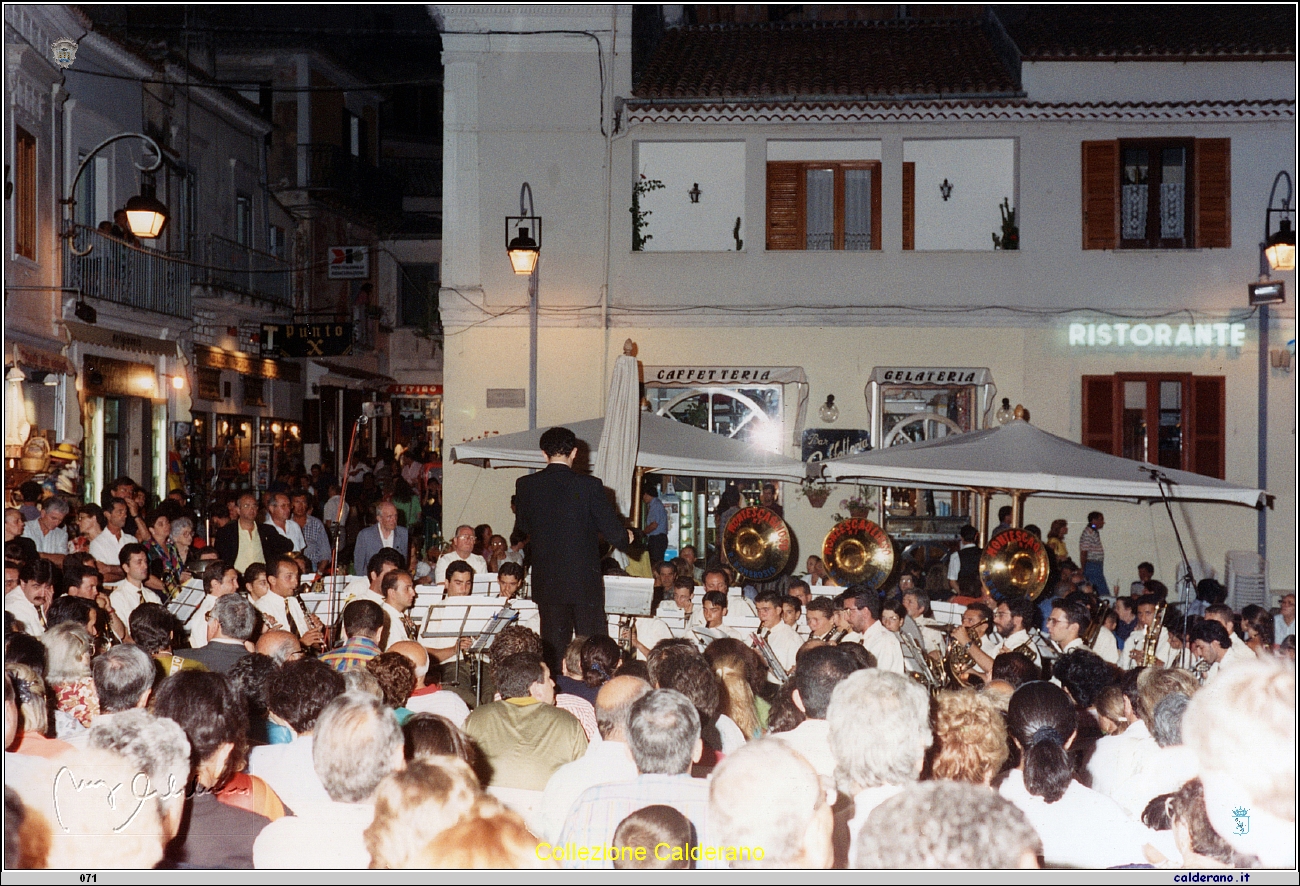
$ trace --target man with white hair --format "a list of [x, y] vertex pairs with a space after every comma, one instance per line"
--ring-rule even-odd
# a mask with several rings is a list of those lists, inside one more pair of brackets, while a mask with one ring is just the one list
[[618, 676], [603, 685], [596, 698], [595, 713], [601, 740], [590, 742], [584, 756], [557, 769], [549, 780], [537, 806], [532, 824], [537, 834], [547, 841], [557, 842], [569, 811], [578, 797], [589, 788], [599, 784], [626, 782], [636, 778], [638, 771], [627, 744], [627, 729], [632, 705], [651, 690], [650, 684], [635, 676]]
[[1290, 662], [1263, 659], [1242, 664], [1224, 673], [1195, 694], [1182, 720], [1183, 741], [1197, 756], [1208, 816], [1213, 828], [1239, 852], [1258, 857], [1263, 867], [1294, 868], [1296, 864], [1296, 670]]
[[469, 707], [457, 693], [442, 689], [440, 682], [429, 683], [427, 679], [430, 662], [429, 652], [415, 640], [394, 642], [387, 651], [400, 653], [410, 661], [415, 668], [416, 686], [409, 697], [405, 707], [414, 713], [429, 713], [441, 715], [452, 721], [458, 728], [462, 728], [469, 713]]
[[56, 496], [48, 499], [41, 504], [41, 512], [38, 518], [25, 524], [23, 535], [34, 542], [37, 550], [43, 557], [58, 565], [62, 565], [64, 557], [68, 552], [68, 540], [67, 531], [61, 525], [70, 510], [68, 503], [62, 498]]
[[286, 493], [281, 492], [272, 494], [267, 505], [267, 515], [264, 522], [293, 544], [292, 553], [300, 553], [306, 548], [306, 543], [302, 529], [297, 522], [291, 519], [291, 506], [289, 497]]
[[[703, 751], [699, 715], [693, 703], [684, 695], [670, 688], [650, 691], [631, 706], [628, 731], [628, 746], [640, 775], [628, 782], [594, 786], [581, 794], [571, 809], [560, 835], [559, 845], [608, 846], [620, 821], [636, 810], [656, 804], [669, 805], [681, 812], [693, 823], [697, 835], [705, 836], [708, 811], [708, 781], [690, 777], [691, 764], [700, 759]], [[612, 868], [612, 860], [564, 859], [565, 867]]]
[[314, 727], [313, 765], [330, 801], [295, 810], [298, 815], [283, 817], [263, 828], [254, 845], [254, 865], [257, 869], [280, 868], [323, 868], [366, 869], [371, 859], [363, 834], [374, 818], [374, 793], [385, 776], [404, 767], [402, 732], [393, 710], [374, 698], [357, 693], [346, 693], [335, 698], [322, 711]]
[[840, 790], [854, 798], [855, 814], [849, 824], [850, 858], [856, 857], [856, 839], [864, 823], [876, 806], [898, 793], [919, 778], [926, 754], [933, 741], [929, 715], [930, 701], [928, 694], [917, 682], [902, 675], [873, 668], [855, 672], [838, 684], [832, 694], [827, 716], [830, 728], [830, 747], [836, 761], [836, 776]]
[[447, 568], [450, 564], [459, 560], [469, 563], [477, 576], [488, 572], [486, 560], [480, 555], [473, 553], [475, 542], [474, 528], [468, 525], [457, 526], [452, 542], [453, 548], [439, 557], [434, 568], [434, 584], [445, 584]]
[[172, 720], [155, 716], [142, 708], [96, 719], [89, 732], [88, 747], [116, 752], [132, 762], [148, 781], [141, 786], [138, 776], [128, 785], [132, 797], [139, 798], [155, 797], [164, 831], [169, 839], [179, 832], [184, 811], [185, 794], [191, 775], [190, 744], [183, 730]]
[[[833, 861], [832, 837], [833, 815], [818, 775], [811, 765], [784, 742], [768, 739], [749, 743], [726, 757], [713, 774], [710, 785], [708, 842], [724, 849], [728, 868], [794, 868], [829, 869]], [[761, 847], [761, 855], [753, 850]]]
[[403, 559], [404, 568], [410, 551], [407, 528], [398, 525], [397, 507], [391, 501], [381, 501], [375, 507], [376, 523], [364, 529], [359, 533], [354, 545], [353, 570], [354, 575], [364, 575], [372, 556], [384, 548], [391, 548], [397, 550]]
[[207, 644], [200, 648], [178, 651], [180, 656], [203, 664], [209, 670], [224, 674], [240, 659], [250, 652], [245, 644], [257, 633], [260, 621], [257, 611], [248, 599], [238, 594], [229, 594], [219, 598], [207, 619]]
[[1036, 869], [1043, 848], [1037, 832], [1021, 810], [989, 787], [953, 781], [933, 781], [913, 784], [875, 808], [860, 836], [851, 866], [858, 869], [1001, 870], [1016, 868]]

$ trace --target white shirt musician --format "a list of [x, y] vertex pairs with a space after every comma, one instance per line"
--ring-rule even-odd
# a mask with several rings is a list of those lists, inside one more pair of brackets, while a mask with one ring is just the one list
[[[765, 592], [759, 595], [755, 606], [760, 622], [760, 627], [757, 633], [758, 637], [766, 643], [781, 666], [788, 673], [793, 670], [797, 653], [803, 642], [796, 631], [783, 621], [779, 596], [770, 592]], [[769, 679], [776, 679], [769, 674]]]
[[1159, 636], [1155, 639], [1154, 658], [1156, 667], [1166, 667], [1172, 664], [1175, 654], [1169, 642], [1167, 629], [1160, 625], [1153, 626], [1158, 607], [1156, 602], [1147, 596], [1137, 602], [1137, 615], [1138, 625], [1130, 635], [1121, 661], [1121, 667], [1128, 670], [1143, 666], [1143, 657], [1148, 637], [1154, 631], [1159, 631]]

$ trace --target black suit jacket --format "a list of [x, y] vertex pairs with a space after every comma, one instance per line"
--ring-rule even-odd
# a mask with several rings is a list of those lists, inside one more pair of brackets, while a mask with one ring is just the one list
[[[281, 534], [269, 525], [260, 521], [257, 526], [266, 562], [270, 562], [277, 557], [290, 553], [293, 549], [293, 542]], [[216, 532], [215, 545], [220, 558], [227, 563], [233, 563], [237, 557], [239, 549], [238, 520], [233, 520]]]
[[576, 473], [564, 464], [551, 464], [537, 473], [519, 478], [516, 484], [516, 512], [519, 526], [528, 534], [531, 547], [532, 577], [532, 598], [541, 605], [564, 604], [603, 606], [604, 600], [598, 534], [622, 551], [628, 547], [626, 528], [597, 478]]
[[242, 644], [236, 644], [221, 642], [210, 642], [201, 648], [179, 650], [175, 653], [184, 658], [193, 660], [202, 664], [211, 671], [225, 674], [235, 662], [241, 659], [249, 653]]

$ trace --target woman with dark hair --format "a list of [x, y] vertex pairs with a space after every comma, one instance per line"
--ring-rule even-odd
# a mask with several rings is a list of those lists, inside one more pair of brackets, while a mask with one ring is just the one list
[[492, 527], [488, 524], [479, 524], [474, 528], [475, 540], [473, 552], [486, 559], [490, 553], [490, 543], [492, 534]]
[[1256, 604], [1249, 604], [1242, 608], [1241, 617], [1241, 623], [1247, 646], [1258, 656], [1263, 656], [1272, 652], [1274, 644], [1274, 619], [1271, 613], [1263, 607]]
[[595, 704], [595, 696], [601, 687], [613, 677], [619, 663], [621, 651], [616, 641], [605, 635], [597, 635], [586, 638], [580, 652], [581, 680], [591, 692], [590, 700]]
[[1059, 518], [1051, 523], [1045, 543], [1057, 558], [1058, 562], [1062, 562], [1069, 558], [1069, 552], [1064, 540], [1066, 534], [1068, 530], [1068, 520]]
[[181, 727], [190, 743], [192, 788], [186, 799], [188, 827], [183, 838], [173, 841], [167, 849], [170, 865], [191, 868], [221, 868], [252, 869], [253, 842], [272, 817], [253, 808], [259, 795], [263, 804], [284, 811], [278, 797], [263, 782], [257, 791], [250, 776], [238, 789], [223, 797], [234, 776], [242, 771], [247, 755], [247, 715], [243, 701], [237, 698], [224, 675], [213, 672], [183, 670], [162, 681], [154, 695], [153, 709], [156, 716], [169, 718]]
[[1001, 795], [1021, 809], [1042, 838], [1045, 864], [1053, 866], [1100, 868], [1149, 862], [1143, 848], [1156, 839], [1147, 828], [1129, 818], [1118, 804], [1074, 780], [1074, 757], [1072, 749], [1077, 733], [1078, 719], [1074, 703], [1064, 690], [1048, 682], [1036, 681], [1021, 686], [1011, 697], [1007, 714], [1007, 729], [1020, 758], [1019, 766], [1008, 773], [1000, 789]]
[[405, 759], [410, 762], [426, 762], [432, 759], [444, 757], [456, 757], [468, 764], [481, 783], [488, 783], [492, 771], [486, 760], [478, 751], [476, 745], [449, 719], [440, 715], [424, 712], [420, 712], [411, 716], [403, 726], [405, 742]]

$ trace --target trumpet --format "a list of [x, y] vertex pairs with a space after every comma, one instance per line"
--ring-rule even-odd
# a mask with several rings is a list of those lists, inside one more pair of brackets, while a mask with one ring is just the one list
[[1023, 643], [1013, 649], [1007, 650], [1008, 654], [1021, 655], [1037, 665], [1039, 656], [1036, 639], [1031, 632]]

